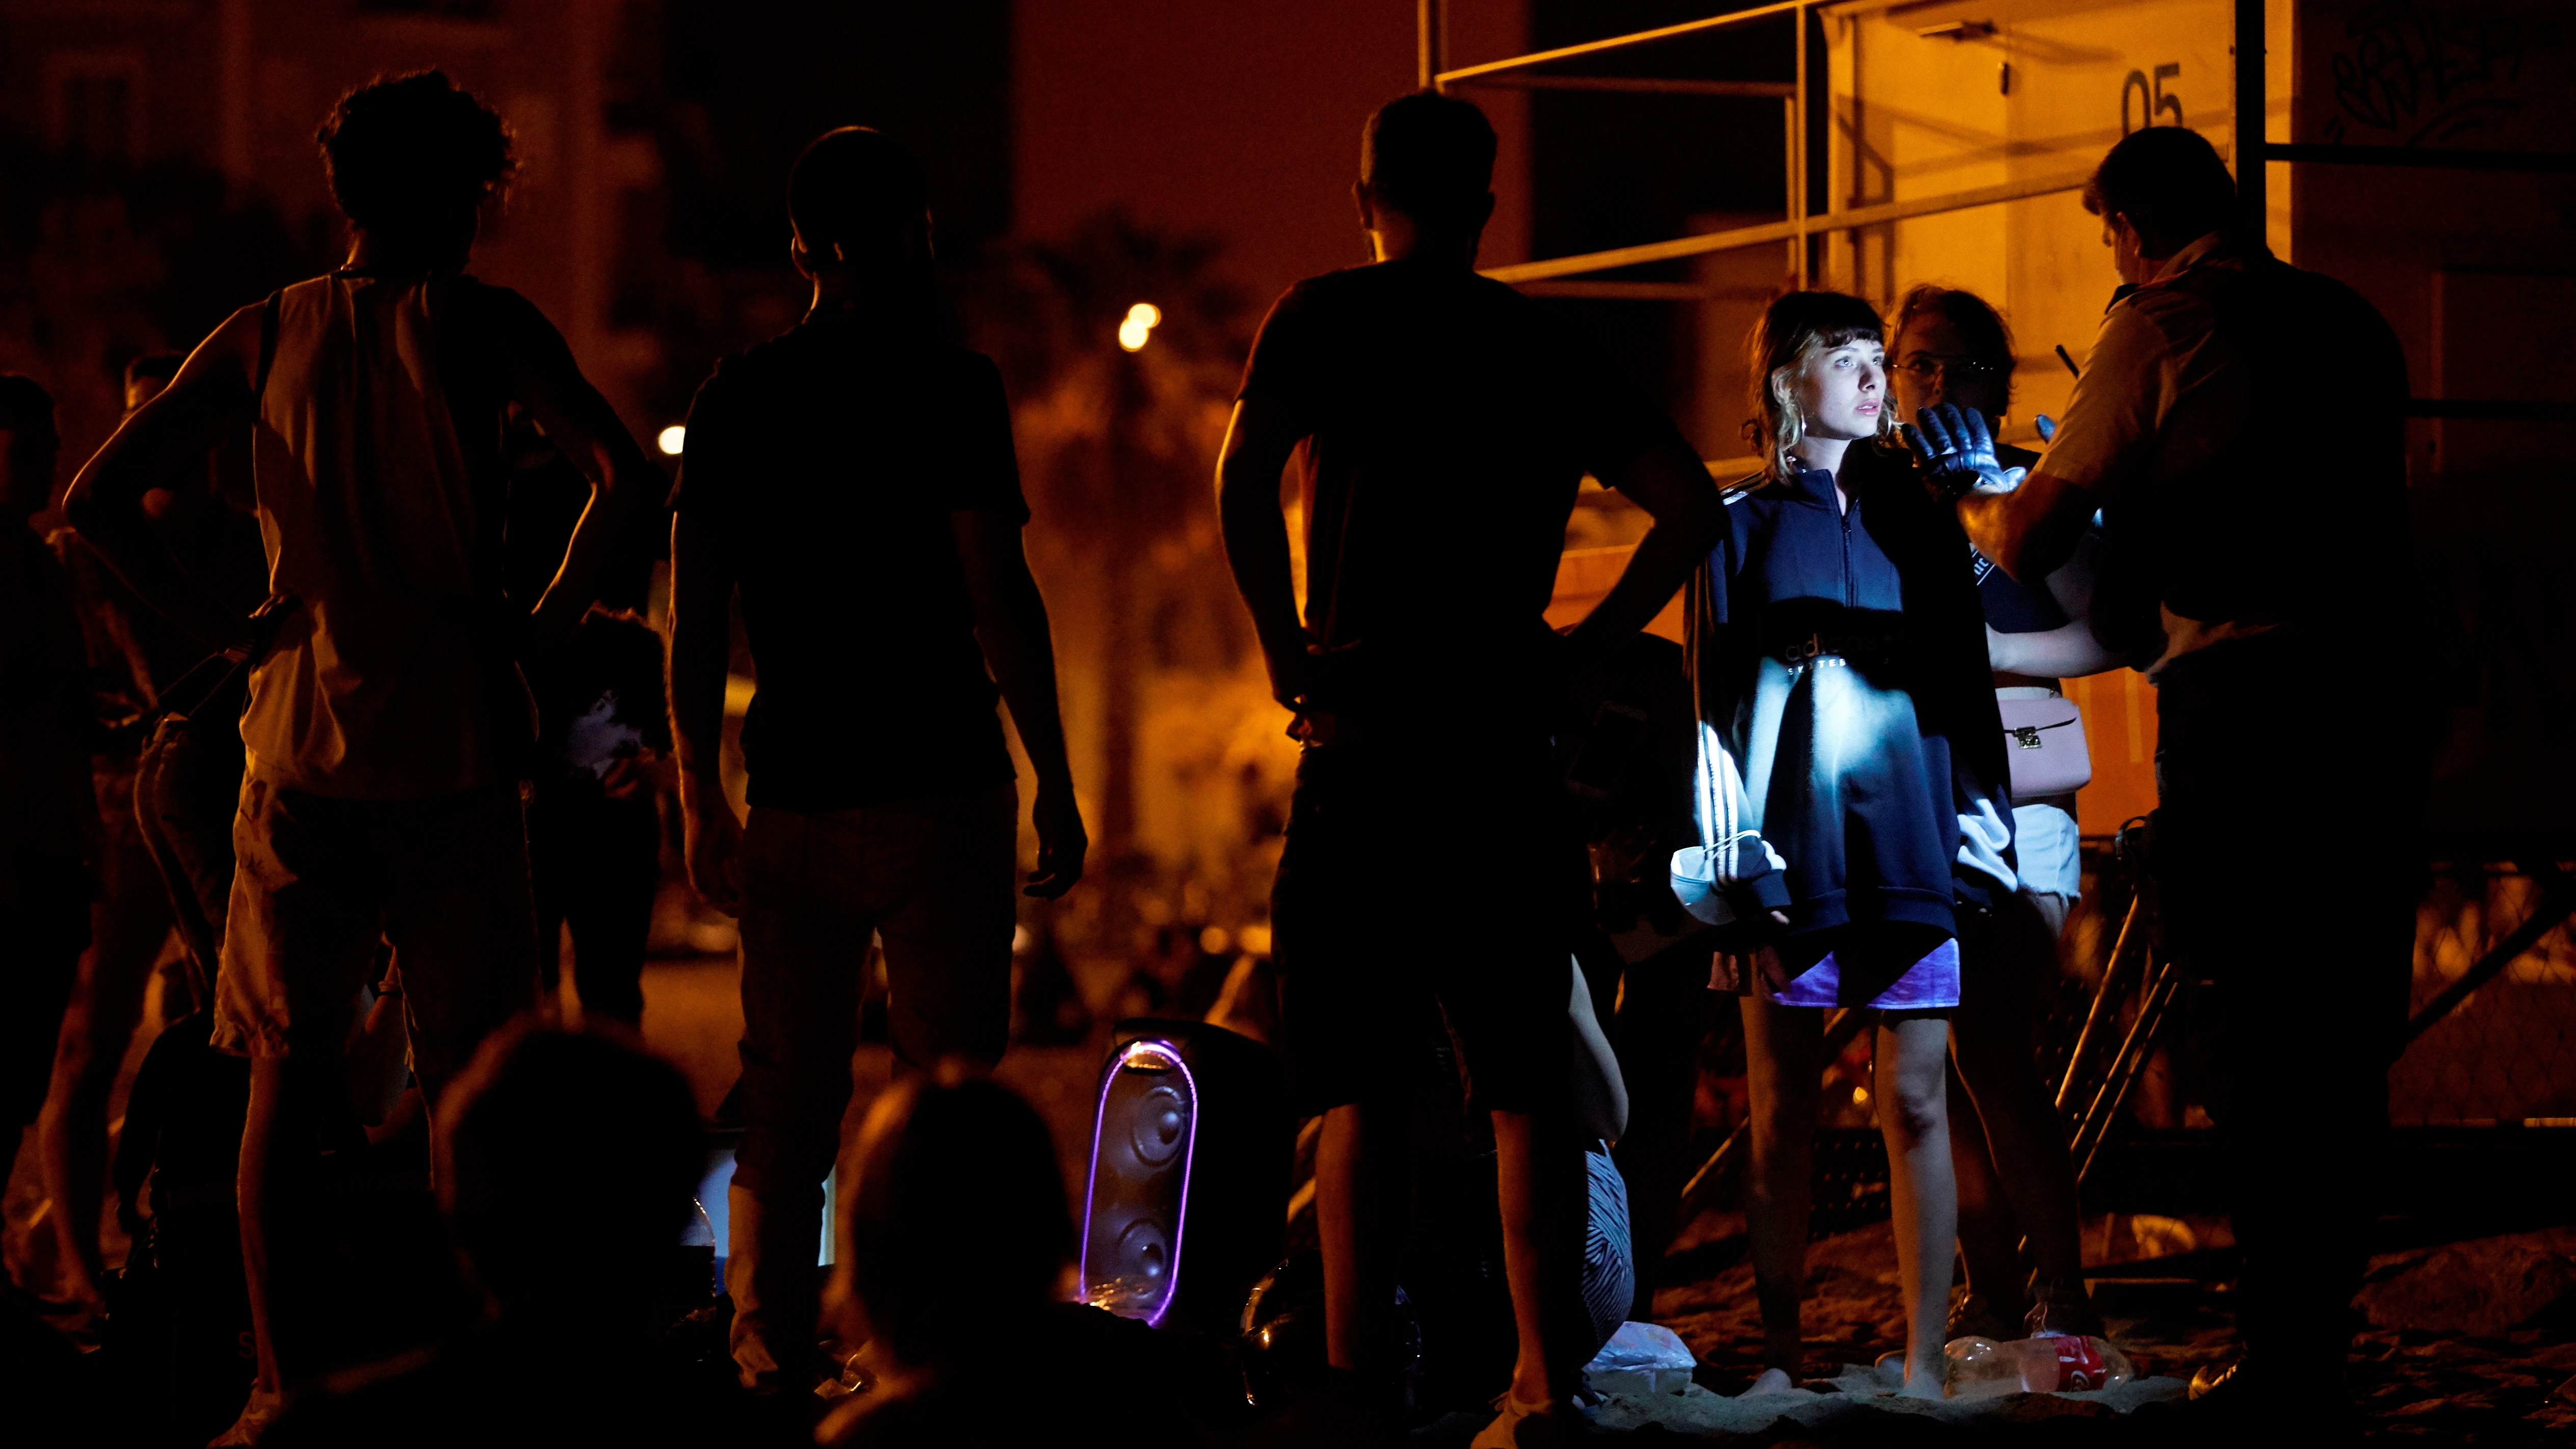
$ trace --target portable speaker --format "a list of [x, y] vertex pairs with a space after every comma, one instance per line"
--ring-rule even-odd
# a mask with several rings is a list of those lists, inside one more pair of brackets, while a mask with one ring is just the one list
[[1081, 1274], [1085, 1302], [1159, 1327], [1182, 1324], [1215, 1332], [1231, 1332], [1250, 1288], [1280, 1257], [1294, 1138], [1279, 1064], [1267, 1046], [1205, 1023], [1137, 1019], [1119, 1023], [1101, 1081], [1083, 1220]]

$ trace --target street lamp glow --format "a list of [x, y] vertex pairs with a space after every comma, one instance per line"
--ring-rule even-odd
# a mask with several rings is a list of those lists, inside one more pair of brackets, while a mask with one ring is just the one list
[[1138, 302], [1129, 309], [1119, 327], [1117, 335], [1120, 346], [1130, 352], [1140, 351], [1145, 346], [1151, 331], [1163, 319], [1159, 309], [1149, 302]]
[[685, 426], [674, 423], [662, 429], [657, 436], [657, 445], [661, 453], [668, 456], [678, 456], [682, 454], [685, 437]]

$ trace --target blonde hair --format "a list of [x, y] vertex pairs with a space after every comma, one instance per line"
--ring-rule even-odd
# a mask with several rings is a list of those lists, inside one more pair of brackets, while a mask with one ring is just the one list
[[[1745, 441], [1763, 458], [1766, 472], [1772, 480], [1788, 476], [1790, 452], [1804, 439], [1806, 422], [1796, 397], [1796, 377], [1816, 355], [1858, 341], [1884, 342], [1884, 328], [1876, 309], [1860, 298], [1831, 291], [1798, 291], [1776, 297], [1747, 339], [1750, 402], [1756, 415], [1744, 424]], [[1877, 435], [1882, 441], [1890, 435], [1893, 409], [1881, 407]]]

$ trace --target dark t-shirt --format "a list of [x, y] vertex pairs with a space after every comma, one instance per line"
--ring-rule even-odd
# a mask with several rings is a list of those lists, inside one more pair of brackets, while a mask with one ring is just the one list
[[825, 312], [721, 365], [693, 402], [674, 507], [712, 525], [736, 580], [758, 685], [742, 735], [752, 805], [816, 811], [950, 793], [1013, 776], [951, 526], [954, 512], [988, 508], [1027, 521], [1000, 375], [987, 357], [844, 313]]
[[1315, 642], [1342, 653], [1317, 687], [1318, 702], [1346, 716], [1419, 720], [1477, 682], [1489, 693], [1534, 661], [1549, 634], [1544, 619], [1578, 486], [1587, 472], [1606, 479], [1656, 446], [1687, 447], [1666, 416], [1610, 382], [1512, 288], [1456, 267], [1395, 260], [1299, 281], [1272, 306], [1249, 359], [1238, 396], [1284, 411], [1305, 436], [1298, 470], [1307, 517], [1307, 623]]

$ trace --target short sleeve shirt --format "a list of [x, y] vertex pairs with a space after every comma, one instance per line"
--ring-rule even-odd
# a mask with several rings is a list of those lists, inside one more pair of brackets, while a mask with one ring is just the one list
[[1297, 471], [1306, 517], [1306, 621], [1313, 639], [1337, 654], [1318, 702], [1346, 715], [1413, 716], [1471, 679], [1491, 681], [1541, 648], [1566, 523], [1585, 473], [1607, 478], [1655, 447], [1688, 448], [1667, 417], [1642, 399], [1604, 380], [1598, 361], [1579, 356], [1527, 297], [1462, 268], [1394, 260], [1303, 280], [1276, 301], [1258, 335], [1238, 395], [1283, 413], [1304, 436]]
[[[2046, 456], [2045, 472], [2104, 496], [2181, 475], [2236, 440], [2254, 400], [2250, 389], [2235, 385], [2241, 362], [2235, 340], [2221, 335], [2209, 302], [2195, 290], [2153, 284], [2135, 289], [2109, 309]], [[2167, 263], [2170, 276], [2209, 259], [2217, 238], [2199, 241]]]
[[2406, 512], [2403, 416], [2408, 391], [2403, 353], [2385, 321], [2357, 293], [2327, 278], [2287, 266], [2259, 251], [2240, 254], [2210, 236], [2170, 258], [2159, 276], [2113, 303], [2040, 470], [2079, 487], [2099, 501], [2103, 519], [2093, 619], [2096, 634], [2140, 664], [2240, 634], [2291, 623], [2345, 618], [2402, 571]]
[[998, 691], [984, 663], [951, 519], [960, 511], [992, 510], [1019, 524], [1027, 520], [1002, 381], [990, 358], [848, 313], [826, 312], [718, 367], [692, 404], [673, 507], [710, 524], [737, 584], [757, 685], [742, 735], [751, 804], [814, 812], [937, 795], [1012, 778], [996, 706]]

